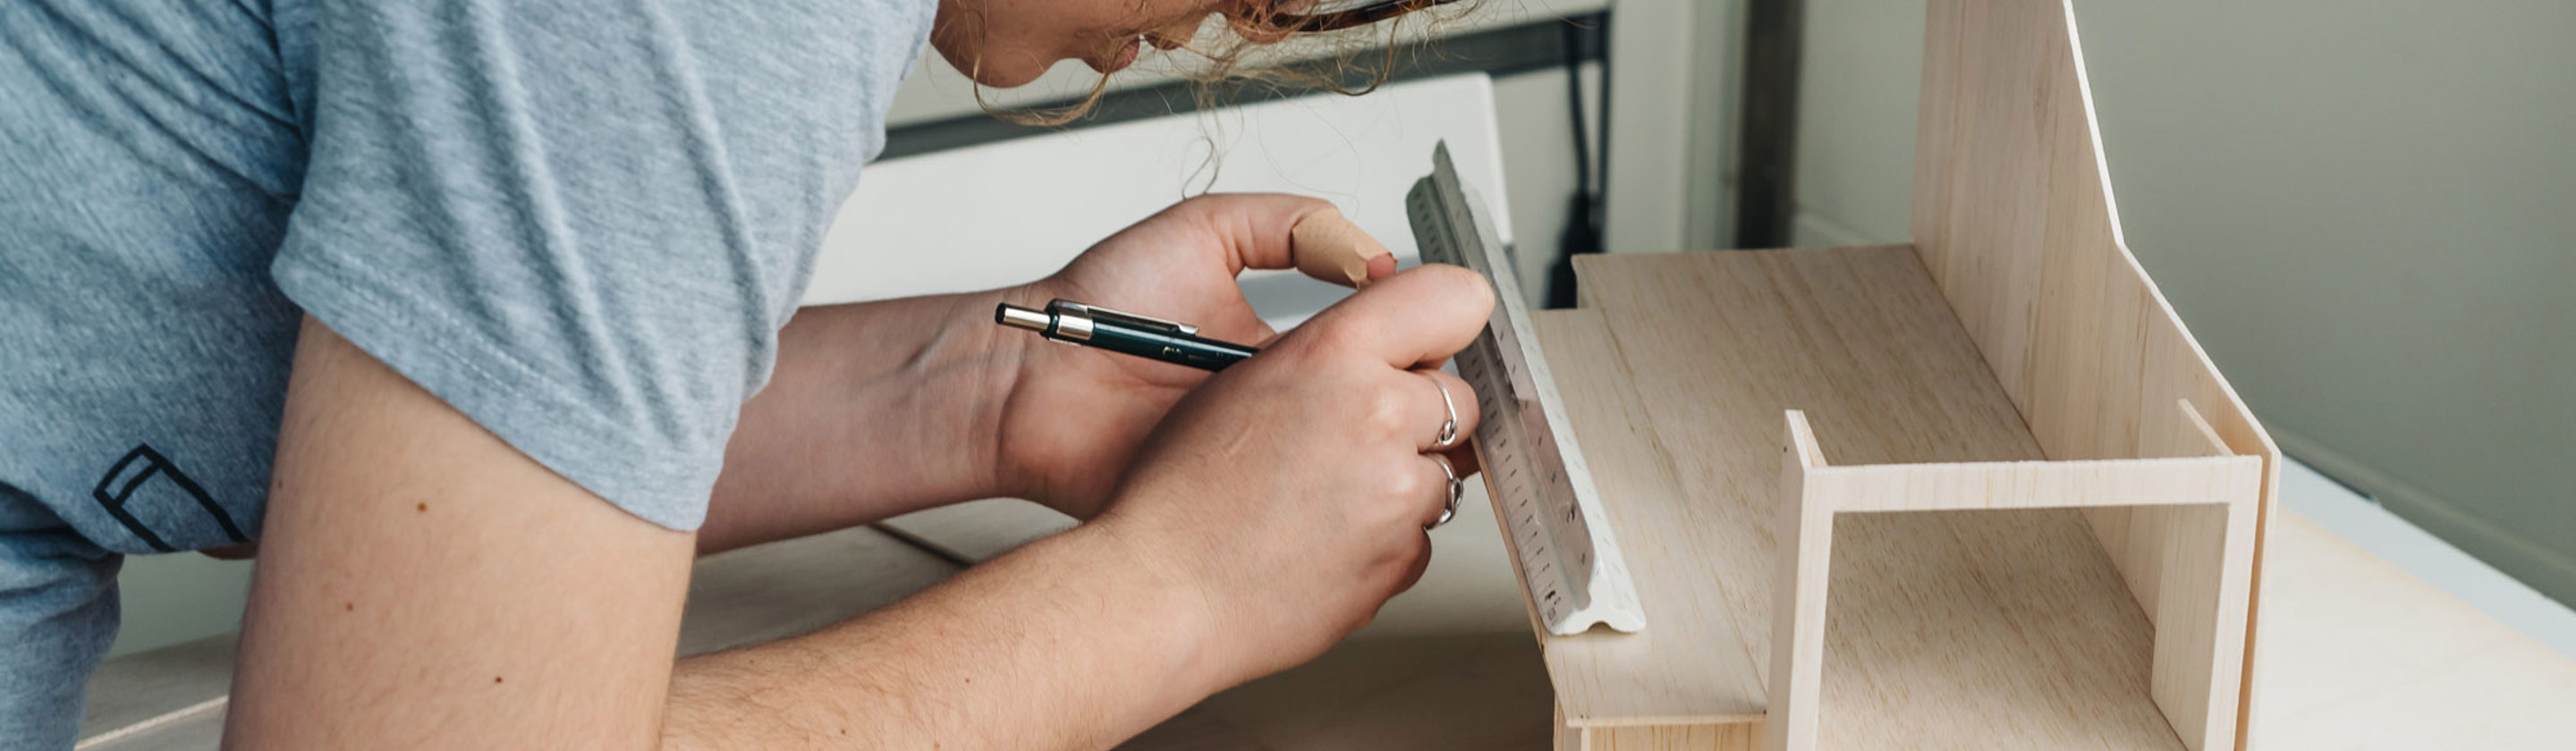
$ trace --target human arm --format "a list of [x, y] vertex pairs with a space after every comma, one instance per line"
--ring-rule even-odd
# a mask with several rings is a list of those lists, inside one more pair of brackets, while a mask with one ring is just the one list
[[[1206, 680], [1173, 680], [1205, 670], [1187, 659], [1207, 620], [1189, 593], [1155, 567], [1135, 564], [1116, 536], [1085, 530], [969, 573], [881, 614], [813, 636], [681, 662], [677, 692], [665, 702], [690, 559], [689, 537], [632, 517], [540, 467], [319, 324], [309, 319], [301, 340], [272, 502], [225, 742], [235, 748], [447, 747], [452, 748], [649, 747], [668, 713], [674, 734], [725, 720], [759, 726], [795, 725], [779, 711], [788, 698], [833, 700], [849, 710], [829, 718], [834, 730], [876, 740], [958, 734], [966, 717], [937, 717], [943, 707], [1006, 707], [1038, 685], [1102, 685], [1123, 674], [1140, 677], [1118, 695], [1067, 696], [1041, 718], [1102, 718], [1126, 727], [1177, 711]], [[755, 735], [727, 734], [685, 747], [764, 748]], [[947, 693], [906, 685], [910, 679], [955, 675], [965, 679]], [[770, 693], [727, 693], [725, 686], [754, 686]], [[1069, 733], [1071, 721], [1032, 732]]]
[[1245, 269], [1307, 268], [1310, 275], [1348, 285], [1345, 268], [1314, 259], [1350, 260], [1371, 279], [1394, 273], [1394, 259], [1363, 236], [1347, 239], [1308, 231], [1323, 226], [1358, 235], [1325, 200], [1277, 194], [1216, 194], [1185, 201], [1096, 244], [1058, 274], [1002, 290], [805, 308], [780, 332], [777, 368], [768, 386], [744, 405], [699, 543], [702, 553], [852, 526], [943, 503], [998, 496], [1034, 499], [1080, 518], [1094, 516], [1140, 441], [1180, 396], [1208, 377], [1198, 370], [1055, 344], [991, 323], [992, 307], [1001, 301], [1033, 306], [1060, 297], [1198, 323], [1211, 337], [1263, 344], [1275, 335], [1252, 310], [1235, 279]]
[[761, 747], [850, 736], [897, 748], [937, 739], [953, 748], [1079, 748], [1103, 746], [1222, 687], [1309, 658], [1370, 617], [1379, 603], [1417, 578], [1429, 551], [1420, 529], [1440, 505], [1434, 465], [1418, 456], [1438, 420], [1432, 387], [1408, 369], [1446, 357], [1480, 326], [1491, 296], [1464, 271], [1437, 269], [1392, 278], [1193, 394], [1203, 404], [1156, 435], [1103, 521], [1001, 559], [881, 612], [791, 640], [671, 664], [691, 539], [624, 514], [541, 467], [311, 320], [300, 343], [269, 514], [267, 551], [257, 572], [225, 739], [232, 748], [650, 746], [664, 730], [672, 747]]
[[[1492, 299], [1471, 272], [1445, 267], [1399, 275], [1364, 293], [1192, 392], [1143, 444], [1135, 464], [1099, 520], [1015, 551], [889, 610], [784, 642], [682, 662], [676, 682], [668, 745], [690, 749], [719, 739], [793, 748], [852, 734], [888, 748], [1100, 748], [1125, 737], [1214, 691], [1309, 659], [1372, 617], [1380, 604], [1418, 579], [1430, 551], [1423, 527], [1440, 513], [1445, 477], [1426, 457], [1443, 414], [1438, 388], [1467, 399], [1472, 392], [1454, 377], [1427, 370], [1479, 331]], [[776, 714], [729, 714], [740, 703], [692, 698], [738, 699]], [[938, 655], [926, 664], [899, 664], [906, 655]], [[1462, 430], [1474, 429], [1472, 407], [1461, 412]]]

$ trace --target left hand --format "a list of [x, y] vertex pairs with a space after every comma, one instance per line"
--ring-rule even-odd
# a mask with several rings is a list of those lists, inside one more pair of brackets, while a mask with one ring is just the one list
[[[1334, 208], [1325, 200], [1280, 194], [1218, 194], [1185, 200], [1094, 245], [1057, 273], [1010, 294], [1016, 303], [1042, 305], [1047, 299], [1062, 298], [1199, 325], [1203, 336], [1263, 347], [1278, 335], [1255, 314], [1236, 281], [1242, 270], [1293, 268], [1292, 232], [1305, 217]], [[1209, 376], [1205, 371], [1092, 349], [1057, 345], [1024, 335], [1025, 350], [999, 420], [1002, 481], [1008, 491], [1085, 520], [1099, 512], [1140, 443], [1179, 398]], [[1368, 265], [1369, 280], [1383, 279], [1396, 271], [1393, 256], [1381, 256]]]

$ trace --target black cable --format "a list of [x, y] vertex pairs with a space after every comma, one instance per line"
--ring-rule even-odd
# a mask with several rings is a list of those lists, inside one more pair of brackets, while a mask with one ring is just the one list
[[1575, 23], [1569, 22], [1562, 26], [1564, 44], [1563, 67], [1568, 79], [1567, 92], [1577, 176], [1577, 190], [1583, 194], [1595, 194], [1595, 184], [1591, 163], [1590, 140], [1587, 136], [1586, 106], [1583, 97], [1581, 62], [1583, 56], [1581, 32]]
[[[1559, 238], [1559, 255], [1550, 269], [1546, 308], [1569, 308], [1574, 306], [1576, 285], [1572, 259], [1576, 256], [1603, 252], [1598, 186], [1593, 171], [1593, 140], [1588, 136], [1581, 64], [1584, 58], [1584, 29], [1571, 21], [1563, 26], [1563, 65], [1567, 78], [1567, 90], [1577, 176], [1575, 192], [1569, 200], [1566, 225]], [[1601, 147], [1605, 157], [1607, 146], [1605, 142]]]

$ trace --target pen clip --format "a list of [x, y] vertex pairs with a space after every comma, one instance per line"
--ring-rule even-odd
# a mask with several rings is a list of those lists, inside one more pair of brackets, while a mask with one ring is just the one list
[[1071, 313], [1088, 316], [1097, 319], [1106, 319], [1135, 326], [1168, 330], [1187, 336], [1196, 336], [1199, 330], [1197, 326], [1057, 298], [1048, 303], [1050, 310], [1059, 313]]

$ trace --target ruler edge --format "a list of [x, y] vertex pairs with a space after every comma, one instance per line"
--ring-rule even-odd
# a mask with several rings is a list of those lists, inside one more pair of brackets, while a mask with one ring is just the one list
[[[1575, 636], [1598, 624], [1626, 634], [1644, 630], [1645, 613], [1620, 544], [1569, 417], [1525, 301], [1513, 296], [1519, 292], [1517, 271], [1497, 240], [1481, 196], [1457, 177], [1444, 140], [1435, 144], [1433, 172], [1416, 182], [1437, 187], [1441, 173], [1446, 172], [1468, 214], [1477, 248], [1489, 268], [1486, 275], [1524, 356], [1539, 406], [1559, 455], [1596, 560], [1588, 581], [1582, 582], [1589, 601], [1582, 607], [1570, 609], [1560, 624], [1538, 619], [1545, 632], [1559, 636]], [[1505, 543], [1512, 546], [1512, 564], [1522, 582], [1526, 604], [1537, 615], [1537, 608], [1518, 554], [1518, 544], [1507, 531]], [[1493, 479], [1486, 476], [1489, 502], [1499, 503], [1493, 493]], [[1498, 518], [1508, 531], [1509, 520]]]

